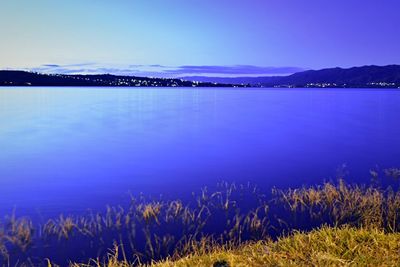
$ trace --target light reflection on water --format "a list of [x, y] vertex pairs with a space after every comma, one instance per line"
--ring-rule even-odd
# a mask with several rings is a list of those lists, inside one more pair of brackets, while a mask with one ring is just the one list
[[400, 92], [388, 90], [334, 89], [317, 90], [305, 89], [277, 90], [272, 89], [260, 90], [197, 89], [59, 88], [10, 88], [0, 90], [0, 214], [9, 213], [14, 206], [19, 213], [46, 212], [71, 212], [88, 208], [102, 208], [107, 204], [118, 203], [127, 199], [129, 191], [135, 193], [142, 191], [147, 194], [166, 194], [172, 197], [184, 195], [205, 185], [212, 185], [221, 180], [241, 182], [252, 181], [265, 188], [275, 185], [283, 187], [320, 182], [326, 179], [335, 179], [337, 167], [346, 163], [353, 181], [368, 181], [368, 170], [377, 165], [382, 168], [400, 166], [400, 127], [398, 121], [400, 110]]

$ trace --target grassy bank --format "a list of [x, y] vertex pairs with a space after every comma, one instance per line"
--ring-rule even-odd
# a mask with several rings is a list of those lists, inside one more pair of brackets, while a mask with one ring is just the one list
[[[159, 264], [172, 264], [194, 260], [212, 262], [225, 253], [228, 258], [226, 260], [234, 263], [241, 258], [255, 261], [264, 260], [268, 263], [274, 260], [282, 261], [285, 256], [290, 264], [291, 257], [300, 257], [293, 260], [304, 260], [304, 265], [309, 260], [330, 260], [339, 259], [338, 264], [346, 264], [353, 259], [359, 260], [374, 254], [376, 249], [387, 249], [388, 260], [392, 258], [391, 253], [397, 248], [373, 245], [397, 237], [400, 230], [400, 191], [375, 185], [367, 186], [352, 185], [340, 180], [336, 183], [326, 183], [322, 185], [283, 190], [275, 189], [271, 193], [262, 191], [254, 185], [240, 185], [221, 183], [216, 190], [203, 189], [189, 199], [176, 200], [133, 198], [127, 206], [109, 207], [103, 212], [74, 215], [63, 215], [38, 224], [27, 218], [12, 215], [0, 223], [0, 266], [13, 266], [18, 263], [26, 263], [44, 267], [47, 259], [61, 266], [65, 266], [72, 262], [88, 262], [91, 258], [90, 264], [97, 266], [96, 262], [113, 266], [129, 266], [128, 262], [132, 264], [160, 262], [168, 258], [172, 261]], [[319, 251], [324, 248], [322, 243], [317, 246], [309, 246], [319, 241], [336, 246], [336, 251]], [[118, 247], [118, 253], [109, 257], [110, 248]], [[362, 249], [373, 252], [362, 257]], [[299, 230], [310, 234], [299, 234]], [[307, 240], [311, 244], [303, 247]], [[289, 234], [289, 238], [280, 238]], [[356, 258], [356, 251], [361, 251]], [[314, 242], [312, 238], [321, 239]], [[370, 240], [371, 244], [362, 240]], [[366, 258], [367, 262], [374, 259]]]
[[216, 249], [210, 253], [204, 252], [196, 253], [176, 261], [166, 261], [152, 265], [157, 267], [188, 266], [212, 266], [219, 262], [221, 266], [225, 263], [230, 266], [347, 266], [394, 266], [399, 265], [400, 259], [400, 233], [385, 234], [384, 231], [368, 229], [356, 229], [347, 227], [341, 228], [327, 228], [325, 227], [318, 230], [314, 230], [308, 233], [296, 233], [288, 237], [282, 238], [275, 242], [259, 242], [242, 246], [235, 249]]
[[[215, 245], [199, 246], [190, 254], [180, 259], [155, 262], [147, 266], [157, 267], [216, 266], [222, 267], [227, 266], [399, 266], [400, 258], [400, 233], [389, 233], [376, 229], [359, 229], [346, 226], [338, 228], [325, 227], [306, 233], [297, 232], [287, 237], [280, 238], [276, 241], [260, 241], [243, 244], [235, 248]], [[134, 265], [117, 259], [119, 255], [110, 257], [108, 263], [92, 262], [92, 265], [114, 267], [129, 267]], [[77, 265], [73, 267], [83, 267], [88, 265]]]

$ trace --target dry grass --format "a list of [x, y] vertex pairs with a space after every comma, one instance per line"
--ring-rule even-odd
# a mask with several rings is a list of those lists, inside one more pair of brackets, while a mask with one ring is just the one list
[[400, 230], [400, 191], [395, 192], [390, 188], [384, 190], [374, 187], [363, 187], [356, 185], [348, 185], [341, 179], [338, 184], [326, 183], [322, 186], [285, 190], [274, 190], [277, 203], [283, 203], [296, 217], [290, 222], [295, 224], [299, 217], [304, 221], [313, 222], [328, 223], [332, 225], [337, 225], [348, 224], [360, 227], [372, 227], [388, 230], [386, 231], [397, 232]]
[[230, 266], [398, 266], [400, 261], [400, 233], [387, 234], [380, 230], [364, 229], [357, 229], [348, 227], [338, 228], [332, 228], [324, 227], [318, 230], [314, 230], [308, 233], [296, 233], [288, 237], [282, 238], [275, 242], [269, 241], [261, 241], [254, 243], [243, 245], [235, 249], [228, 249], [221, 247], [216, 247], [211, 253], [200, 251], [192, 254], [176, 261], [167, 260], [163, 262], [150, 264], [154, 267], [185, 266], [212, 266], [217, 262], [225, 262]]
[[[36, 259], [52, 258], [51, 254], [35, 254], [43, 247], [51, 247], [54, 251], [61, 249], [70, 261], [84, 261], [91, 257], [100, 259], [89, 263], [93, 265], [108, 266], [128, 266], [128, 261], [147, 263], [167, 259], [182, 261], [198, 255], [217, 255], [227, 253], [233, 257], [242, 251], [251, 250], [257, 255], [259, 246], [268, 246], [268, 252], [279, 244], [283, 245], [286, 241], [305, 236], [332, 233], [324, 237], [331, 243], [338, 234], [338, 243], [344, 234], [353, 232], [358, 236], [362, 233], [368, 234], [368, 228], [375, 237], [382, 236], [384, 230], [387, 234], [400, 232], [400, 192], [372, 186], [368, 187], [347, 184], [341, 180], [338, 184], [328, 183], [318, 186], [284, 190], [273, 189], [274, 197], [269, 199], [255, 186], [220, 183], [218, 192], [210, 192], [205, 188], [190, 201], [186, 202], [179, 200], [170, 201], [139, 198], [133, 199], [129, 207], [107, 207], [104, 213], [89, 214], [82, 216], [63, 216], [50, 220], [41, 226], [36, 226], [27, 218], [18, 219], [13, 215], [0, 225], [0, 261], [13, 263]], [[266, 240], [281, 236], [285, 233], [293, 233], [294, 229], [309, 230], [316, 229], [322, 225], [326, 225], [334, 228], [324, 228], [306, 235], [297, 234], [288, 239], [282, 239], [275, 243]], [[75, 245], [80, 245], [80, 251], [91, 248], [96, 254], [82, 258], [75, 258]], [[108, 255], [107, 250], [116, 243], [120, 246], [117, 255]], [[386, 171], [397, 179], [396, 168]], [[306, 249], [296, 243], [292, 244], [298, 249]], [[328, 260], [332, 256], [319, 253]], [[346, 228], [339, 230], [345, 224]]]
[[[215, 266], [220, 262], [220, 266], [399, 266], [400, 258], [400, 233], [389, 233], [376, 229], [358, 229], [345, 226], [340, 228], [325, 227], [306, 233], [297, 232], [287, 237], [280, 238], [276, 241], [261, 241], [243, 244], [235, 248], [228, 246], [219, 246], [212, 243], [207, 245], [203, 244], [197, 246], [191, 254], [176, 260], [168, 260], [157, 262], [142, 266], [160, 267]], [[91, 266], [123, 267], [136, 266], [125, 261], [117, 261], [118, 256], [111, 255], [109, 261], [104, 263], [93, 261]], [[88, 266], [76, 264], [72, 267], [81, 267]]]

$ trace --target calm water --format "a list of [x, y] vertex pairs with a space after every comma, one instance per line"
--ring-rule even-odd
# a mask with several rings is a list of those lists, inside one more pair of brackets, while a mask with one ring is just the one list
[[48, 214], [102, 208], [107, 204], [114, 204], [128, 200], [129, 193], [162, 194], [172, 197], [183, 197], [205, 185], [212, 186], [220, 180], [243, 182], [252, 181], [267, 189], [272, 186], [286, 187], [317, 183], [336, 178], [338, 167], [345, 166], [350, 181], [363, 182], [369, 181], [369, 169], [374, 168], [400, 167], [400, 91], [387, 90], [335, 89], [316, 90], [306, 89], [261, 90], [193, 89], [141, 89], [49, 88], [2, 88], [0, 92], [0, 214], [9, 213], [15, 207], [18, 214]]

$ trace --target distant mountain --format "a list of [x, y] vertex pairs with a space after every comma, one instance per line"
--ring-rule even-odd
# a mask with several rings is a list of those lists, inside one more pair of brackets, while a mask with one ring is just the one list
[[261, 77], [219, 78], [221, 77], [186, 77], [183, 79], [207, 82], [212, 82], [236, 84], [249, 84], [253, 86], [272, 87], [338, 87], [373, 88], [377, 87], [400, 88], [400, 65], [389, 65], [387, 66], [371, 66], [355, 67], [346, 69], [340, 68], [333, 68], [318, 70], [311, 70], [297, 73], [287, 76]]
[[120, 76], [107, 74], [99, 75], [72, 75], [50, 74], [44, 74], [22, 71], [14, 71], [4, 70], [0, 72], [0, 86], [121, 86], [160, 87], [234, 87], [232, 86], [238, 87], [237, 85], [223, 84], [219, 84], [211, 82], [198, 82], [186, 81], [182, 79], [154, 78], [129, 76]]
[[[311, 84], [326, 84], [335, 85], [341, 87], [372, 87], [380, 85], [390, 87], [396, 87], [400, 86], [400, 65], [391, 65], [387, 66], [371, 66], [355, 67], [346, 69], [340, 68], [336, 68], [317, 70], [318, 71], [313, 70], [296, 73], [286, 77], [279, 79], [279, 83], [304, 87]], [[271, 86], [277, 82], [271, 81]]]

